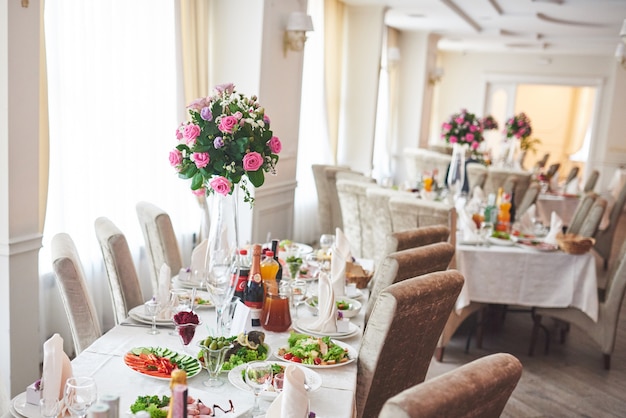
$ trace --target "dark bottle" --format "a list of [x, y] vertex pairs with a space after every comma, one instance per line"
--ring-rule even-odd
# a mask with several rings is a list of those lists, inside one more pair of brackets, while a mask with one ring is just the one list
[[279, 285], [282, 278], [283, 273], [282, 268], [282, 264], [280, 263], [278, 255], [279, 251], [279, 242], [277, 239], [273, 239], [275, 240], [272, 240], [272, 249], [274, 256], [274, 258], [277, 263], [279, 267], [279, 268], [276, 274], [275, 279], [278, 285]]
[[264, 286], [261, 274], [260, 262], [261, 254], [261, 245], [257, 244], [254, 244], [252, 250], [252, 259], [246, 287], [244, 291], [244, 304], [251, 309], [252, 326], [260, 326], [260, 319], [264, 298]]
[[247, 250], [242, 248], [239, 252], [238, 262], [239, 264], [239, 270], [234, 296], [239, 297], [242, 302], [244, 299], [244, 292], [246, 287], [250, 269], [250, 265], [248, 259]]

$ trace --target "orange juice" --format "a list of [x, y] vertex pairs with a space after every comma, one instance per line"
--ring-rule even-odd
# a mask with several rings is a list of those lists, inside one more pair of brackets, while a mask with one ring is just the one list
[[429, 192], [432, 191], [433, 179], [432, 177], [427, 177], [423, 179], [424, 189]]

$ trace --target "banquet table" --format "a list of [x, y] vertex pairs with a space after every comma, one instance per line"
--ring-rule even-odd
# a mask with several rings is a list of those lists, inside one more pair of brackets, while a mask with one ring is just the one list
[[[125, 365], [123, 358], [128, 351], [136, 347], [166, 347], [183, 354], [196, 355], [199, 350], [197, 343], [210, 335], [208, 330], [215, 325], [215, 310], [210, 307], [196, 310], [202, 322], [198, 328], [192, 342], [184, 349], [178, 335], [172, 335], [174, 328], [160, 327], [160, 333], [156, 335], [147, 334], [150, 325], [137, 323], [129, 320], [111, 329], [75, 358], [72, 362], [73, 376], [91, 376], [95, 378], [99, 395], [111, 394], [120, 396], [120, 416], [131, 416], [129, 406], [141, 395], [170, 395], [169, 380], [153, 378], [134, 371]], [[311, 369], [321, 375], [322, 383], [318, 390], [309, 392], [310, 410], [316, 413], [317, 417], [353, 417], [357, 372], [357, 361], [345, 365], [324, 369], [317, 368]], [[227, 414], [217, 411], [216, 416], [234, 417], [244, 415], [253, 405], [253, 393], [237, 388], [230, 383], [226, 372], [222, 372], [220, 379], [225, 383], [219, 388], [208, 388], [202, 384], [208, 377], [208, 373], [203, 369], [200, 374], [188, 379], [189, 395], [198, 398], [211, 407], [216, 404], [226, 409], [231, 399], [236, 411]], [[265, 341], [273, 352], [286, 345], [289, 332], [278, 333], [266, 331], [259, 327], [252, 328], [266, 333]], [[339, 340], [358, 351], [363, 329], [365, 307], [351, 321], [360, 328], [353, 336]], [[299, 318], [311, 317], [311, 313], [303, 306], [299, 306]], [[265, 410], [272, 401], [266, 397], [260, 397], [261, 408]], [[361, 301], [366, 303], [369, 293], [363, 288]], [[14, 407], [12, 403], [12, 412], [14, 416], [21, 417]], [[36, 412], [32, 418], [39, 418], [38, 408], [34, 407]], [[278, 360], [275, 356], [270, 356], [269, 360]]]
[[580, 197], [576, 195], [569, 195], [546, 193], [541, 193], [537, 198], [536, 204], [537, 212], [537, 216], [543, 225], [550, 226], [551, 214], [553, 211], [557, 213], [565, 226], [569, 225], [578, 205], [580, 201]]
[[457, 311], [475, 302], [533, 307], [576, 307], [597, 322], [598, 314], [597, 282], [595, 260], [590, 252], [580, 255], [567, 254], [561, 251], [542, 252], [537, 250], [511, 246], [492, 245], [488, 247], [458, 244], [456, 253], [457, 269], [465, 276], [465, 282], [456, 304]]

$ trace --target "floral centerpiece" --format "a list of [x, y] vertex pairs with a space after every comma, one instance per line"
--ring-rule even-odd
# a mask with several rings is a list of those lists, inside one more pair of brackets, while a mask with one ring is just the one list
[[462, 109], [461, 112], [453, 114], [448, 120], [442, 124], [442, 131], [441, 136], [448, 144], [468, 144], [472, 151], [476, 151], [484, 139], [483, 136], [483, 127], [479, 118], [476, 117], [474, 113], [469, 113], [466, 109]]
[[496, 130], [497, 130], [499, 126], [498, 123], [493, 116], [489, 115], [488, 115], [481, 120], [481, 124], [483, 129], [483, 131]]
[[211, 96], [194, 100], [187, 108], [191, 119], [182, 123], [176, 131], [178, 145], [169, 153], [169, 160], [181, 179], [191, 179], [191, 189], [195, 195], [208, 195], [218, 193], [225, 196], [233, 193], [234, 185], [239, 184], [245, 195], [243, 200], [252, 204], [254, 200], [251, 195], [247, 180], [255, 187], [263, 186], [266, 173], [275, 174], [282, 145], [278, 137], [274, 136], [270, 126], [269, 118], [255, 96], [248, 97], [237, 92], [234, 85], [230, 83], [216, 86]]
[[532, 133], [532, 129], [530, 120], [526, 114], [522, 112], [508, 119], [505, 125], [505, 130], [504, 132], [507, 138], [514, 138], [521, 139], [529, 137]]

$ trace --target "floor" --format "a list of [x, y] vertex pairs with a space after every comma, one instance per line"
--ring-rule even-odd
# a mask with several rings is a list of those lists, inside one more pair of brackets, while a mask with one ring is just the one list
[[[532, 327], [532, 321], [529, 313], [507, 313], [503, 321], [492, 320], [485, 330], [482, 348], [478, 350], [473, 339], [468, 355], [465, 351], [466, 340], [471, 328], [471, 320], [466, 321], [446, 347], [443, 362], [432, 361], [427, 377], [431, 378], [483, 356], [498, 352], [507, 352], [516, 356], [522, 363], [524, 368], [522, 376], [501, 417], [626, 417], [626, 308], [621, 309], [615, 348], [611, 360], [611, 370], [604, 371], [601, 352], [594, 342], [579, 330], [572, 327], [566, 341], [561, 345], [554, 328], [548, 355], [543, 352], [545, 337], [541, 334], [533, 357], [528, 356], [528, 343]], [[612, 260], [616, 259], [616, 253], [626, 238], [626, 215], [622, 215], [615, 238]], [[602, 265], [598, 259], [598, 274], [603, 273]], [[491, 319], [502, 317], [492, 314]]]

